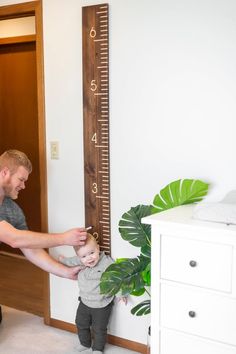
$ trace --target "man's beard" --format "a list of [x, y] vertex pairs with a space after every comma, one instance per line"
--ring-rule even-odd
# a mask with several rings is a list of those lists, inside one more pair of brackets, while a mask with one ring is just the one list
[[18, 193], [15, 192], [11, 185], [11, 184], [10, 180], [9, 183], [8, 181], [4, 187], [3, 186], [4, 193], [6, 197], [10, 197], [12, 199], [17, 199], [18, 197]]

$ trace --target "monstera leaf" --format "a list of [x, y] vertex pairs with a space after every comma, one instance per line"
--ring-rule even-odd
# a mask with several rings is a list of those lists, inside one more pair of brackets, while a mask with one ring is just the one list
[[100, 292], [103, 294], [115, 295], [119, 292], [122, 295], [127, 295], [133, 292], [139, 295], [143, 294], [145, 290], [144, 287], [146, 283], [142, 276], [142, 272], [146, 270], [149, 260], [144, 257], [140, 256], [136, 258], [123, 259], [122, 261], [118, 260], [114, 263], [110, 265], [102, 275], [100, 283]]
[[[137, 205], [122, 215], [119, 225], [119, 230], [123, 239], [127, 241], [132, 245], [140, 248], [140, 255], [135, 258], [120, 258], [114, 264], [110, 265], [102, 275], [100, 285], [101, 293], [106, 294], [111, 294], [115, 295], [119, 292], [124, 295], [130, 294], [136, 296], [143, 295], [145, 291], [150, 297], [149, 288], [151, 285], [151, 229], [150, 225], [142, 224], [141, 221], [143, 217], [185, 204], [195, 203], [201, 201], [208, 191], [208, 184], [199, 180], [189, 179], [184, 179], [172, 182], [165, 187], [154, 197], [153, 206], [147, 205]], [[145, 300], [134, 307], [130, 313], [140, 316], [150, 313], [150, 300]], [[155, 252], [152, 254], [155, 256]]]
[[142, 302], [137, 305], [131, 309], [131, 312], [133, 315], [140, 316], [149, 314], [151, 309], [151, 305], [150, 300], [146, 300]]
[[127, 241], [134, 246], [141, 247], [141, 253], [145, 256], [150, 257], [151, 249], [151, 225], [146, 225], [141, 223], [141, 219], [146, 216], [150, 215], [152, 210], [152, 206], [142, 205], [137, 205], [139, 206], [133, 207], [127, 212], [122, 215], [122, 218], [119, 223], [119, 231], [123, 239]]
[[201, 201], [208, 191], [208, 184], [203, 182], [199, 180], [187, 179], [178, 180], [171, 183], [161, 190], [160, 193], [155, 196], [153, 202], [154, 206], [152, 209], [152, 213], [156, 213], [178, 206], [186, 204], [195, 203]]

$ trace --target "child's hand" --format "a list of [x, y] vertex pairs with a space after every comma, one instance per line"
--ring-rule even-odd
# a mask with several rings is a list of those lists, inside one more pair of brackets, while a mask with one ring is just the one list
[[126, 306], [128, 301], [128, 296], [120, 296], [122, 297], [118, 297], [118, 302], [123, 302]]
[[65, 256], [61, 255], [58, 256], [58, 261], [62, 263], [65, 258]]

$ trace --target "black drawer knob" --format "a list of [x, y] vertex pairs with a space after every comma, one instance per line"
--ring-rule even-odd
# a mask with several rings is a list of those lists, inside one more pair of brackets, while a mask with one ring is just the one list
[[193, 318], [196, 317], [196, 312], [194, 311], [189, 311], [188, 315], [189, 313], [189, 317]]
[[197, 262], [193, 260], [192, 259], [189, 263], [190, 266], [192, 267], [196, 267], [197, 266]]

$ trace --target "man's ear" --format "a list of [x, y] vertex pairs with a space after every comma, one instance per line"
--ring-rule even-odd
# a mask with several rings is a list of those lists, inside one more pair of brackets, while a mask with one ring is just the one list
[[3, 178], [4, 177], [9, 176], [10, 175], [10, 171], [8, 167], [4, 167], [0, 172]]

